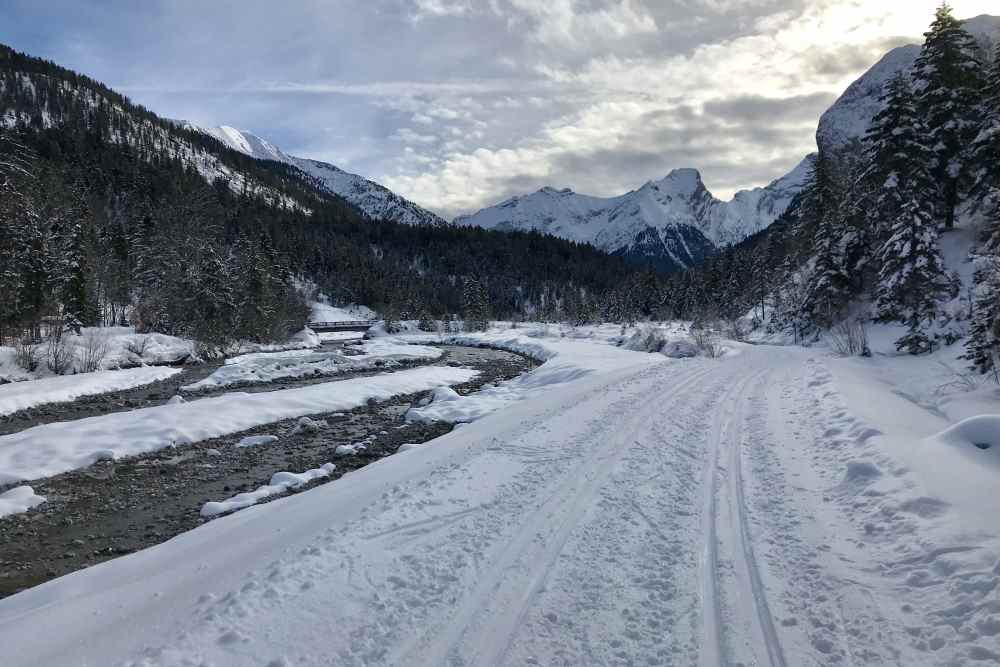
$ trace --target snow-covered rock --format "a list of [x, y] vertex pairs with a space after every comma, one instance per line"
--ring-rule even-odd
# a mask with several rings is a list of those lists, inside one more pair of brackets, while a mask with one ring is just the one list
[[236, 446], [239, 448], [247, 448], [270, 444], [278, 441], [278, 437], [273, 435], [265, 434], [264, 435], [248, 436], [241, 439]]
[[398, 195], [379, 184], [324, 162], [289, 155], [271, 143], [253, 134], [227, 126], [213, 127], [204, 127], [181, 121], [183, 127], [212, 136], [230, 148], [258, 159], [276, 161], [294, 166], [306, 174], [318, 188], [338, 196], [350, 203], [372, 219], [389, 220], [415, 225], [419, 224], [446, 225], [446, 221], [433, 213]]
[[253, 491], [238, 494], [227, 500], [208, 502], [203, 505], [200, 513], [203, 518], [210, 518], [225, 513], [249, 507], [269, 497], [285, 493], [288, 489], [297, 488], [316, 480], [328, 477], [335, 471], [336, 467], [333, 463], [326, 463], [318, 468], [309, 470], [303, 473], [295, 473], [284, 471], [276, 473], [272, 476], [269, 484], [259, 487]]

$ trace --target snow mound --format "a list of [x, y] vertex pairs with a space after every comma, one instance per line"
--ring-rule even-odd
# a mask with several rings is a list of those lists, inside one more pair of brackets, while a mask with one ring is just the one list
[[262, 486], [253, 491], [238, 494], [229, 499], [222, 501], [211, 501], [204, 504], [200, 513], [202, 517], [208, 518], [254, 505], [266, 498], [284, 493], [291, 488], [297, 488], [315, 480], [330, 476], [334, 471], [336, 467], [333, 463], [326, 463], [319, 468], [310, 470], [303, 473], [295, 473], [283, 471], [274, 474], [268, 485]]
[[19, 486], [0, 494], [0, 518], [11, 515], [25, 512], [45, 502], [46, 498], [35, 493], [32, 487], [28, 486]]
[[963, 420], [935, 436], [936, 440], [979, 457], [985, 462], [1000, 466], [1000, 415], [982, 415]]
[[346, 457], [355, 455], [365, 449], [364, 445], [356, 444], [346, 445], [348, 444], [343, 444], [336, 447], [334, 454], [338, 457]]

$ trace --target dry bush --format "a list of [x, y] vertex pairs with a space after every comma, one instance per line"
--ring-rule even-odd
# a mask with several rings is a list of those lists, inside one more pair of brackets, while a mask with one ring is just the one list
[[41, 353], [39, 346], [28, 337], [24, 337], [16, 340], [14, 347], [15, 351], [15, 362], [19, 367], [28, 372], [34, 372], [39, 367]]
[[830, 329], [829, 336], [832, 348], [838, 354], [842, 356], [853, 356], [870, 357], [871, 353], [868, 340], [867, 323], [864, 318], [859, 317], [851, 319], [845, 319]]
[[60, 329], [54, 328], [49, 335], [45, 347], [45, 353], [46, 365], [51, 372], [57, 375], [63, 375], [71, 368], [73, 359], [73, 352], [69, 347]]
[[93, 372], [100, 369], [109, 351], [109, 343], [107, 337], [94, 331], [89, 331], [84, 335], [82, 343], [79, 346], [81, 353], [80, 365], [83, 372]]
[[124, 346], [128, 352], [138, 357], [140, 361], [142, 361], [149, 346], [152, 338], [147, 334], [128, 339]]
[[692, 327], [691, 332], [691, 336], [694, 343], [703, 356], [710, 358], [717, 358], [722, 356], [723, 349], [718, 336], [713, 330], [703, 327]]

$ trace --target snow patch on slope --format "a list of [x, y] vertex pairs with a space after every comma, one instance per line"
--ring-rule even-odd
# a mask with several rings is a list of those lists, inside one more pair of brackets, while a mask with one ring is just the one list
[[421, 224], [442, 225], [447, 224], [443, 219], [418, 205], [399, 196], [383, 186], [360, 176], [344, 171], [333, 165], [319, 161], [289, 155], [271, 143], [251, 133], [227, 126], [213, 127], [203, 127], [182, 121], [185, 128], [204, 133], [217, 139], [230, 148], [257, 159], [276, 161], [294, 166], [311, 178], [318, 187], [346, 200], [372, 219], [390, 220], [413, 225]]

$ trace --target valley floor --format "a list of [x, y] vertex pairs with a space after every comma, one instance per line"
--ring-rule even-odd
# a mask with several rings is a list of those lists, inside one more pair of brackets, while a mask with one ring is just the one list
[[480, 340], [536, 353], [548, 362], [521, 380], [521, 399], [420, 447], [378, 461], [331, 484], [218, 519], [158, 546], [81, 571], [0, 601], [0, 655], [5, 665], [496, 665], [724, 665], [945, 665], [1000, 661], [1000, 502], [996, 495], [1000, 443], [979, 443], [996, 428], [936, 434], [950, 423], [900, 395], [887, 376], [814, 350], [742, 345], [725, 358], [676, 360], [617, 349], [595, 339], [578, 341], [506, 333]]

